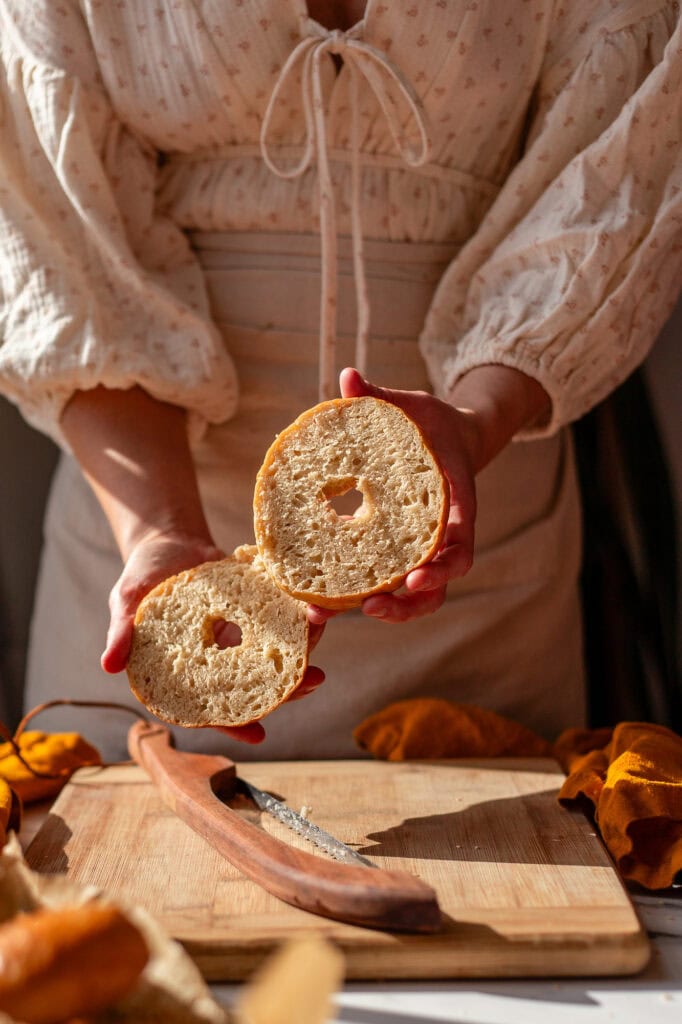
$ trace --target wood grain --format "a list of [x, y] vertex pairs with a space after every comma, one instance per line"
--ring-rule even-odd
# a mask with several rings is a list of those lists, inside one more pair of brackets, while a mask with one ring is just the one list
[[[58, 871], [140, 902], [183, 944], [211, 981], [245, 978], [284, 938], [320, 934], [332, 940], [344, 953], [348, 978], [442, 978], [629, 974], [644, 968], [649, 956], [649, 944], [609, 858], [591, 824], [578, 812], [564, 810], [555, 800], [563, 776], [554, 762], [538, 759], [394, 763], [364, 761], [253, 763], [239, 770], [244, 777], [298, 809], [304, 804], [312, 808], [311, 820], [372, 859], [380, 867], [412, 873], [434, 888], [447, 921], [443, 932], [431, 935], [401, 935], [325, 920], [283, 903], [243, 876], [167, 808], [140, 767], [83, 768], [65, 788], [26, 854], [31, 866], [40, 871]], [[245, 812], [291, 846], [312, 852], [314, 848], [268, 816]]]
[[165, 804], [243, 874], [280, 899], [294, 906], [319, 915], [354, 924], [410, 932], [431, 932], [440, 930], [443, 922], [434, 891], [413, 875], [356, 864], [341, 864], [330, 857], [322, 858], [300, 850], [267, 832], [231, 806], [237, 798], [242, 807], [245, 801], [238, 793], [235, 763], [222, 756], [182, 752], [173, 748], [170, 731], [162, 725], [139, 721], [129, 731], [129, 752], [154, 783]]

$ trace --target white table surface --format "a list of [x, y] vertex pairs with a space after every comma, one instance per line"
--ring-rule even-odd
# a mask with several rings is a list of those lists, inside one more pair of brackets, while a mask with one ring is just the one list
[[[348, 983], [336, 998], [336, 1012], [328, 1024], [493, 1024], [658, 1024], [682, 1024], [682, 885], [661, 895], [633, 895], [634, 902], [652, 941], [652, 957], [647, 969], [635, 977], [564, 979], [434, 982]], [[239, 987], [232, 985], [211, 985], [212, 991], [221, 1005], [230, 1006]]]
[[[564, 979], [431, 982], [348, 983], [336, 997], [336, 1011], [328, 1024], [496, 1024], [674, 1024], [682, 1024], [682, 885], [659, 895], [633, 893], [633, 900], [651, 939], [653, 956], [646, 970], [635, 977]], [[25, 849], [43, 821], [48, 809], [46, 804], [27, 809], [20, 838]], [[238, 986], [213, 984], [211, 990], [222, 1005], [229, 1006], [234, 1000]]]

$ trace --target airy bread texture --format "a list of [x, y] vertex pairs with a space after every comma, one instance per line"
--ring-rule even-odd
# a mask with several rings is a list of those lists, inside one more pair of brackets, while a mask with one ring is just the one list
[[[370, 397], [326, 401], [306, 412], [278, 436], [270, 448], [257, 477], [254, 500], [255, 532], [259, 552], [275, 583], [293, 597], [332, 609], [356, 607], [368, 595], [397, 589], [408, 573], [434, 556], [443, 540], [449, 508], [449, 487], [439, 463], [417, 425], [398, 406]], [[362, 493], [363, 503], [352, 517], [337, 514], [330, 501], [354, 489]]]
[[[308, 626], [305, 607], [277, 588], [268, 576], [254, 546], [242, 546], [224, 560], [204, 564], [164, 581], [146, 596], [137, 610], [132, 648], [127, 669], [132, 692], [159, 718], [185, 727], [232, 726], [248, 724], [271, 712], [297, 688], [307, 668]], [[220, 647], [213, 629], [216, 623], [233, 623], [242, 631], [239, 646]]]

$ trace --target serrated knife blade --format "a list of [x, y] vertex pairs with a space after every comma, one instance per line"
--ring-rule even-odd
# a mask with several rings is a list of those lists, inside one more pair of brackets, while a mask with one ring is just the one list
[[239, 777], [238, 782], [260, 810], [266, 812], [293, 831], [318, 847], [335, 859], [348, 864], [359, 864], [365, 867], [377, 868], [375, 864], [336, 838], [305, 818], [271, 795], [261, 790]]

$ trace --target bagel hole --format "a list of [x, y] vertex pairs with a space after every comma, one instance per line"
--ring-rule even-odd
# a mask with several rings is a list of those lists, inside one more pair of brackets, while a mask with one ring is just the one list
[[211, 628], [214, 640], [214, 645], [221, 649], [225, 649], [240, 646], [242, 642], [242, 630], [235, 622], [229, 621], [222, 618], [218, 618], [213, 620]]
[[368, 510], [365, 504], [365, 496], [357, 487], [357, 480], [352, 478], [333, 480], [327, 483], [322, 490], [322, 495], [326, 502], [327, 507], [340, 519], [348, 520], [366, 514]]
[[336, 496], [327, 502], [331, 508], [339, 518], [354, 518], [359, 512], [363, 505], [364, 501], [362, 493], [356, 489], [352, 489], [344, 494]]

